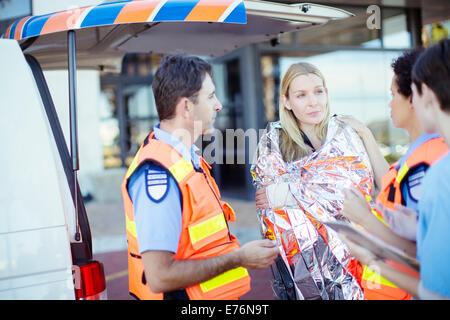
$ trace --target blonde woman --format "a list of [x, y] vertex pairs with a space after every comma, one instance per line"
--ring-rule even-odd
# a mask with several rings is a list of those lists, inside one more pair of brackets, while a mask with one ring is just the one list
[[[336, 185], [354, 183], [370, 194], [373, 181], [369, 177], [371, 171], [363, 164], [356, 175], [349, 174], [347, 165], [340, 166], [335, 163], [346, 161], [346, 150], [351, 150], [351, 154], [360, 154], [370, 168], [370, 163], [361, 141], [357, 135], [349, 126], [330, 117], [328, 93], [324, 76], [314, 65], [307, 63], [297, 63], [290, 66], [282, 80], [280, 94], [280, 121], [269, 123], [265, 135], [260, 139], [254, 163], [251, 170], [256, 188], [256, 204], [265, 236], [272, 239], [277, 239], [281, 255], [276, 264], [281, 276], [285, 281], [287, 272], [292, 282], [278, 289], [280, 298], [299, 299], [363, 299], [363, 294], [359, 282], [362, 266], [351, 257], [347, 248], [333, 231], [328, 230], [320, 221], [331, 219], [344, 219], [339, 215], [344, 196], [333, 190], [331, 183], [327, 188], [323, 188], [328, 178]], [[335, 162], [325, 167], [343, 171], [335, 175], [325, 172], [320, 178], [321, 165], [310, 165], [319, 158], [325, 163], [331, 157]], [[328, 142], [327, 134], [335, 137]], [[330, 200], [330, 195], [341, 202]], [[339, 176], [341, 180], [334, 180], [333, 176]], [[357, 176], [356, 180], [352, 180], [351, 176]], [[288, 289], [294, 287], [294, 293]], [[323, 184], [318, 179], [325, 179]], [[315, 185], [311, 189], [308, 184]]]
[[[274, 148], [278, 147], [283, 161], [289, 163], [309, 155], [321, 147], [322, 143], [326, 136], [330, 113], [328, 97], [328, 92], [323, 74], [314, 65], [307, 63], [297, 63], [292, 65], [287, 71], [282, 80], [280, 95], [279, 122], [268, 124], [268, 131], [272, 129], [271, 126], [278, 129], [279, 139], [279, 146], [273, 146]], [[263, 188], [257, 190], [256, 195], [256, 206], [261, 209], [272, 207], [271, 203], [284, 204], [296, 203], [289, 192], [281, 192], [281, 189], [286, 189], [287, 185], [270, 184], [267, 189]]]

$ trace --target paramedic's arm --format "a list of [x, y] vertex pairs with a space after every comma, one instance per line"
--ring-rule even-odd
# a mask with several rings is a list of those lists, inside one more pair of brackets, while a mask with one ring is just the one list
[[267, 239], [265, 240], [257, 240], [246, 243], [240, 248], [227, 254], [215, 257], [205, 259], [189, 260], [175, 260], [173, 252], [163, 251], [147, 251], [142, 254], [146, 278], [151, 289], [154, 293], [167, 292], [195, 285], [210, 279], [228, 270], [242, 266], [249, 269], [260, 269], [268, 267], [272, 263], [279, 253], [278, 249], [273, 242]]
[[381, 260], [376, 258], [372, 253], [363, 247], [352, 241], [343, 234], [339, 233], [341, 239], [346, 243], [350, 250], [353, 255], [362, 263], [368, 266], [373, 270], [402, 289], [406, 291], [415, 297], [419, 297], [418, 292], [420, 278], [412, 276], [393, 268]]
[[[141, 255], [143, 260], [146, 278], [153, 292], [165, 292], [186, 287], [207, 280], [228, 270], [242, 265], [249, 268], [264, 268], [271, 264], [278, 254], [278, 248], [269, 240], [262, 240], [251, 242], [232, 252], [221, 256], [202, 260], [174, 260], [174, 254], [177, 250], [182, 227], [182, 212], [180, 203], [181, 198], [177, 184], [174, 179], [165, 169], [152, 164], [144, 166], [130, 178], [128, 189], [134, 206], [134, 210], [137, 238]], [[166, 193], [162, 196], [159, 191], [162, 184]]]
[[385, 175], [389, 168], [389, 164], [388, 163], [382, 154], [380, 149], [370, 129], [360, 122], [351, 116], [337, 116], [338, 119], [352, 127], [357, 133], [360, 137], [364, 144], [368, 155], [370, 159], [374, 173], [374, 178], [377, 186], [381, 189], [381, 184], [383, 176]]
[[369, 232], [391, 245], [396, 247], [412, 257], [416, 257], [416, 246], [414, 242], [401, 237], [395, 233], [388, 227], [382, 223], [379, 219], [372, 214], [368, 205], [362, 194], [356, 188], [352, 187], [344, 190], [345, 197], [344, 206], [342, 212], [343, 215], [355, 223], [360, 225]]

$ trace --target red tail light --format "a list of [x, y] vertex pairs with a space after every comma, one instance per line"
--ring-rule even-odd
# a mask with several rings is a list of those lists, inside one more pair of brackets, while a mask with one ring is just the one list
[[106, 299], [106, 284], [103, 266], [103, 264], [97, 261], [90, 261], [89, 263], [82, 265], [73, 266], [74, 270], [75, 288], [75, 296], [77, 300], [99, 300]]

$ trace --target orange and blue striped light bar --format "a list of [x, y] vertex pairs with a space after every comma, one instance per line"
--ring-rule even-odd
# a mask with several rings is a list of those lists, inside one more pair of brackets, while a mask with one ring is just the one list
[[41, 35], [63, 31], [102, 26], [132, 23], [179, 22], [185, 21], [200, 22], [215, 22], [245, 24], [247, 19], [243, 0], [128, 0], [78, 8], [37, 16], [30, 16], [20, 19], [9, 26], [2, 38], [20, 40]]

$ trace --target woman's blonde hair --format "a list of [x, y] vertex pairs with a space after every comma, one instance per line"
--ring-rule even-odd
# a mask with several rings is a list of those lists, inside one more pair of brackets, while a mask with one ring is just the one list
[[[291, 65], [283, 77], [281, 84], [279, 106], [279, 113], [282, 129], [280, 132], [280, 150], [285, 161], [290, 162], [300, 159], [308, 154], [308, 150], [301, 133], [299, 125], [293, 111], [287, 109], [283, 102], [283, 95], [287, 98], [289, 98], [289, 88], [291, 83], [297, 76], [310, 74], [314, 74], [321, 78], [323, 82], [323, 85], [326, 89], [326, 83], [323, 74], [313, 64], [302, 62]], [[326, 137], [330, 111], [328, 98], [327, 100], [326, 109], [326, 115], [322, 121], [315, 127], [317, 136], [323, 141]]]

